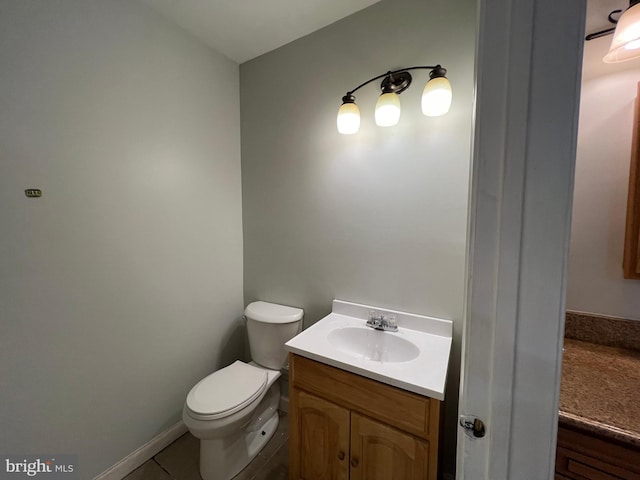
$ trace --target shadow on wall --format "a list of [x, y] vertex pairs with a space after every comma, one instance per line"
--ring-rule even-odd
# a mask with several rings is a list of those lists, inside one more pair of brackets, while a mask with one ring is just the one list
[[[247, 331], [246, 325], [246, 321], [243, 316], [239, 316], [233, 323], [224, 335], [221, 341], [221, 346], [218, 360], [218, 364], [222, 367], [230, 364], [237, 360], [241, 360], [247, 362], [250, 360], [250, 354]], [[238, 355], [240, 351], [240, 358]]]

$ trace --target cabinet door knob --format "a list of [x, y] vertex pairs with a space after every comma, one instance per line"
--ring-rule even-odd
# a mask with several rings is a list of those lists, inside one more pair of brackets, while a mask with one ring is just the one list
[[344, 451], [340, 451], [338, 454], [338, 458], [340, 461], [344, 460], [345, 456], [345, 452]]
[[353, 457], [351, 461], [351, 465], [354, 469], [355, 468], [358, 466], [359, 462], [357, 458]]

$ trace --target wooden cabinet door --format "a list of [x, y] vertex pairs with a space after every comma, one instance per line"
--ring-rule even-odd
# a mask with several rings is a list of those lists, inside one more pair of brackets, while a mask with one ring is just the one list
[[351, 417], [351, 441], [350, 480], [424, 480], [428, 478], [428, 442], [404, 433], [386, 425], [352, 412]]
[[349, 442], [350, 414], [349, 410], [299, 390], [293, 388], [291, 401], [290, 464], [289, 480], [349, 480]]

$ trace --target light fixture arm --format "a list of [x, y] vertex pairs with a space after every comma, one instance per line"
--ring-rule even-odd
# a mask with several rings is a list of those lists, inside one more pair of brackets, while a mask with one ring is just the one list
[[[605, 36], [609, 35], [614, 33], [616, 26], [589, 34], [585, 38], [586, 41], [588, 41]], [[610, 12], [608, 16], [609, 22], [615, 25], [617, 24], [618, 20], [613, 18], [614, 14], [622, 13], [622, 10], [617, 9]]]
[[[594, 39], [606, 36], [614, 33], [616, 27], [612, 27], [607, 29], [592, 33], [587, 35], [585, 38], [586, 41], [594, 40]], [[614, 14], [612, 13], [620, 12], [620, 10], [618, 10], [610, 13]]]
[[352, 98], [354, 93], [361, 88], [365, 86], [374, 81], [391, 76], [397, 74], [406, 72], [411, 70], [422, 69], [426, 69], [434, 71], [437, 70], [442, 69], [441, 65], [436, 65], [434, 66], [417, 66], [405, 68], [398, 69], [393, 71], [389, 71], [374, 77], [359, 85], [355, 88], [351, 90], [346, 93], [345, 98]]

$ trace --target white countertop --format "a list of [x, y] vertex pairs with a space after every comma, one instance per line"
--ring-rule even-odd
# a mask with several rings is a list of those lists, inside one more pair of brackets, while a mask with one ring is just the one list
[[[452, 340], [452, 321], [375, 307], [334, 300], [332, 313], [322, 319], [286, 343], [285, 348], [291, 352], [377, 381], [443, 401]], [[344, 328], [361, 328], [371, 332], [375, 335], [390, 335], [409, 341], [418, 348], [417, 356], [409, 361], [395, 362], [387, 362], [383, 351], [381, 362], [338, 349], [328, 338], [331, 333]], [[395, 314], [398, 321], [398, 332], [378, 332], [365, 325], [370, 310], [388, 314]]]

